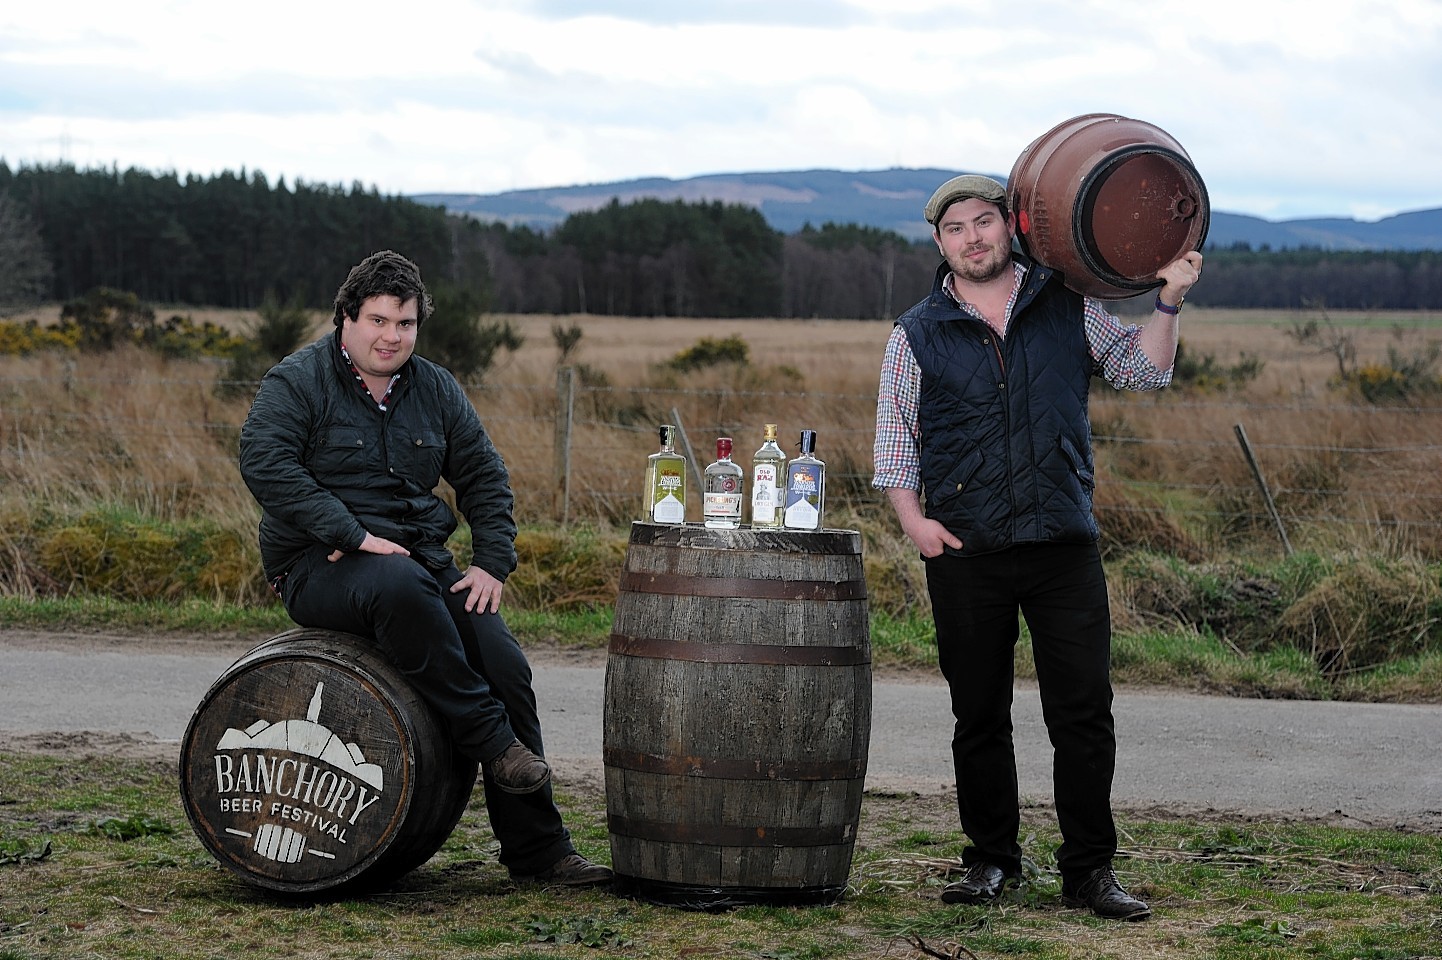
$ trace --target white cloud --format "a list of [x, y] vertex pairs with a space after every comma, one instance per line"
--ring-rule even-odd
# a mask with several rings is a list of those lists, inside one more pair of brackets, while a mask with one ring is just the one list
[[403, 8], [368, 0], [339, 5], [308, 0], [259, 0], [241, 8], [152, 0], [118, 6], [72, 0], [52, 0], [0, 13], [0, 154], [9, 164], [58, 160], [208, 174], [241, 167], [310, 182], [373, 184], [385, 193], [493, 191], [662, 176], [823, 167], [866, 169], [893, 166], [978, 169], [1005, 175], [1024, 146], [1055, 124], [1082, 113], [1111, 112], [1151, 121], [1178, 138], [1204, 176], [1217, 209], [1275, 217], [1380, 214], [1441, 205], [1442, 5], [1431, 0], [1343, 0], [1322, 9], [1301, 0], [1217, 0], [1211, 3], [1039, 0], [1022, 7], [996, 0], [728, 0], [687, 6], [654, 0], [419, 0]]

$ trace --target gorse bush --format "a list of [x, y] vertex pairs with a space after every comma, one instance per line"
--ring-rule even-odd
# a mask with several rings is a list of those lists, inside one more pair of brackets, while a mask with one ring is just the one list
[[1196, 357], [1183, 340], [1179, 342], [1173, 372], [1173, 385], [1185, 386], [1200, 390], [1225, 390], [1239, 388], [1257, 379], [1266, 365], [1261, 359], [1243, 353], [1237, 363], [1228, 365], [1221, 362], [1210, 352]]
[[1369, 363], [1360, 366], [1343, 381], [1346, 387], [1365, 401], [1376, 404], [1417, 402], [1442, 395], [1442, 378], [1436, 374], [1436, 364], [1442, 353], [1442, 344], [1433, 342], [1423, 354], [1405, 356], [1393, 347], [1389, 347], [1387, 363]]
[[678, 353], [667, 362], [666, 366], [680, 372], [689, 372], [728, 363], [743, 365], [749, 362], [749, 346], [738, 336], [732, 336], [724, 339], [702, 338], [694, 345]]
[[173, 315], [163, 322], [157, 322], [153, 309], [141, 303], [133, 294], [101, 288], [62, 306], [59, 322], [43, 326], [32, 318], [22, 322], [0, 322], [0, 354], [24, 356], [44, 350], [63, 351], [108, 352], [123, 346], [138, 346], [171, 358], [208, 357], [231, 357], [244, 350], [246, 340], [209, 321], [198, 324], [189, 316]]
[[0, 354], [15, 356], [25, 356], [42, 351], [73, 351], [78, 349], [80, 342], [80, 329], [73, 324], [43, 326], [33, 319], [20, 322], [0, 321]]
[[110, 350], [122, 342], [141, 343], [155, 326], [155, 315], [153, 310], [143, 305], [135, 294], [99, 287], [82, 298], [65, 303], [61, 311], [61, 323], [71, 322], [79, 329], [81, 349], [91, 350]]

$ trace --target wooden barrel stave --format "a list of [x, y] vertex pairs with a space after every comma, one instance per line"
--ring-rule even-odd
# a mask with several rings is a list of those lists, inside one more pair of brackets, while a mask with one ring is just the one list
[[636, 524], [633, 531], [616, 611], [606, 680], [605, 763], [613, 862], [623, 883], [656, 902], [705, 908], [742, 902], [831, 902], [846, 888], [862, 795], [871, 716], [869, 629], [858, 535], [848, 531], [798, 532], [718, 531]]

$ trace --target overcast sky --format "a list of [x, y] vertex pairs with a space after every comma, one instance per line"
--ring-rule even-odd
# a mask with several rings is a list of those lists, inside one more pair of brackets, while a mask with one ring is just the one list
[[504, 191], [664, 176], [813, 169], [943, 168], [1005, 175], [1026, 145], [1060, 122], [1085, 113], [1111, 113], [1149, 121], [1179, 140], [1204, 178], [1214, 209], [1275, 219], [1333, 215], [1365, 219], [1442, 206], [1442, 0], [642, 0], [410, 0], [249, 0], [243, 3], [70, 0], [15, 0], [0, 7], [0, 157], [10, 165], [60, 162], [208, 176], [244, 168], [277, 180], [374, 187], [384, 194]]

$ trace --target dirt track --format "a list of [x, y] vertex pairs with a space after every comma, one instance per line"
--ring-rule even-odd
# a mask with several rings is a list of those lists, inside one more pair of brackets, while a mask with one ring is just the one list
[[[1120, 748], [1113, 800], [1119, 810], [1189, 816], [1301, 819], [1442, 833], [1442, 766], [1436, 750], [1442, 739], [1442, 706], [1429, 706], [1241, 700], [1122, 688], [1115, 703]], [[110, 635], [70, 635], [0, 629], [0, 735], [6, 748], [85, 754], [99, 753], [174, 758], [190, 716], [213, 680], [250, 646], [252, 641]], [[868, 791], [943, 799], [953, 791], [949, 752], [950, 720], [946, 690], [932, 676], [879, 676], [873, 688], [874, 714], [867, 779]], [[600, 785], [604, 655], [534, 652], [532, 656], [548, 751], [560, 777], [579, 786]], [[1026, 800], [1042, 807], [1050, 804], [1050, 754], [1034, 688], [1019, 684], [1014, 712], [1020, 783]]]

